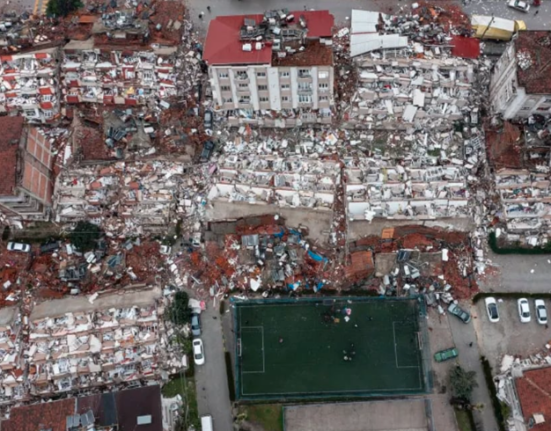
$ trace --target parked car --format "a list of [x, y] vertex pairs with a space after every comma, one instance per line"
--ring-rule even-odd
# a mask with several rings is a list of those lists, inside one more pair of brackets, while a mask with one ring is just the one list
[[167, 245], [161, 245], [160, 248], [160, 253], [164, 255], [170, 255], [172, 251], [172, 247]]
[[548, 323], [548, 319], [547, 312], [544, 300], [540, 299], [536, 299], [534, 303], [535, 303], [535, 308], [536, 316], [538, 323], [542, 325], [546, 325]]
[[200, 160], [201, 162], [205, 162], [209, 160], [214, 150], [215, 146], [214, 142], [210, 141], [206, 141], [203, 146], [203, 149], [200, 156]]
[[192, 343], [193, 345], [193, 351], [194, 361], [196, 365], [203, 365], [205, 362], [205, 358], [204, 354], [203, 343], [201, 339], [197, 338], [195, 338]]
[[7, 246], [7, 250], [12, 251], [16, 251], [20, 252], [29, 253], [31, 250], [31, 246], [28, 244], [24, 243], [12, 242], [8, 242]]
[[497, 303], [494, 297], [488, 297], [486, 298], [485, 299], [485, 303], [488, 315], [490, 322], [494, 323], [499, 321], [499, 319], [498, 308]]
[[40, 246], [40, 254], [52, 253], [56, 251], [60, 248], [60, 242], [58, 241], [50, 241], [52, 242], [45, 243]]
[[204, 125], [205, 129], [212, 129], [213, 125], [213, 115], [212, 111], [208, 110], [206, 110], [204, 116]]
[[454, 315], [460, 319], [465, 323], [469, 323], [471, 320], [471, 315], [456, 304], [452, 302], [448, 307], [448, 312], [449, 312]]
[[199, 337], [201, 334], [200, 315], [196, 313], [193, 313], [191, 317], [191, 321], [192, 335], [195, 337]]
[[441, 362], [449, 360], [457, 357], [458, 356], [458, 352], [456, 348], [449, 348], [435, 353], [434, 358], [436, 362]]
[[509, 0], [508, 5], [508, 6], [512, 8], [523, 12], [527, 12], [530, 10], [530, 6], [526, 1], [520, 0]]
[[517, 303], [518, 305], [518, 309], [520, 321], [523, 323], [527, 323], [531, 321], [531, 316], [528, 299], [524, 298], [520, 298]]

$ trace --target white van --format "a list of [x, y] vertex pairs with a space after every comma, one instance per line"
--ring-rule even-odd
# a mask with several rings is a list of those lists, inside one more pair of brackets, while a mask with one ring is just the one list
[[213, 421], [212, 416], [208, 415], [209, 416], [202, 416], [201, 419], [201, 430], [204, 431], [213, 431]]

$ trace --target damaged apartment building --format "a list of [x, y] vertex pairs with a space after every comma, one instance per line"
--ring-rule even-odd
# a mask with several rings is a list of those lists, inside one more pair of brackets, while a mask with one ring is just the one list
[[4, 354], [1, 365], [0, 402], [26, 401], [38, 397], [50, 397], [55, 394], [66, 393], [80, 393], [84, 390], [111, 387], [122, 384], [139, 386], [143, 382], [160, 381], [181, 368], [183, 364], [180, 354], [170, 348], [162, 318], [164, 307], [160, 288], [128, 291], [122, 295], [115, 293], [95, 294], [89, 297], [73, 297], [39, 303], [24, 320], [15, 307], [7, 307], [0, 316], [0, 345]]
[[215, 200], [263, 205], [271, 204], [281, 207], [292, 207], [297, 208], [304, 207], [322, 210], [332, 210], [336, 186], [340, 171], [339, 163], [331, 160], [315, 160], [299, 158], [260, 157], [256, 156], [240, 161], [236, 155], [230, 155], [218, 161], [218, 169], [215, 183], [210, 190], [208, 197], [210, 201]]
[[278, 10], [259, 15], [218, 16], [210, 22], [203, 57], [208, 65], [210, 82], [217, 111], [226, 114], [230, 125], [245, 123], [262, 125], [269, 127], [291, 127], [307, 123], [330, 123], [334, 101], [334, 73], [332, 43], [332, 32], [334, 17], [327, 11], [310, 11], [290, 12], [286, 10]]
[[54, 143], [62, 131], [31, 126], [24, 126], [24, 118], [20, 116], [5, 116], [0, 118], [0, 129], [2, 133], [0, 137], [0, 151], [3, 175], [0, 184], [0, 214], [4, 222], [21, 227], [25, 221], [47, 220], [50, 215], [54, 182], [53, 169], [54, 165]]
[[[156, 12], [157, 21], [148, 19], [150, 11], [146, 9], [139, 14], [136, 9], [117, 9], [101, 15], [89, 17], [92, 22], [91, 35], [86, 40], [74, 39], [63, 47], [64, 58], [61, 67], [61, 78], [63, 82], [63, 94], [65, 102], [71, 105], [87, 102], [108, 105], [134, 106], [146, 104], [147, 100], [166, 99], [177, 94], [176, 52], [183, 28], [182, 18], [184, 11], [184, 6], [175, 2], [158, 2]], [[171, 18], [167, 20], [164, 12], [171, 13]]]
[[523, 31], [518, 33], [497, 62], [492, 72], [490, 91], [490, 101], [493, 112], [502, 115], [504, 119], [526, 119], [535, 114], [547, 116], [551, 113], [551, 78], [549, 74], [548, 65], [551, 60], [551, 31]]
[[[349, 158], [345, 160], [347, 209], [349, 221], [370, 220], [374, 218], [418, 220], [472, 218], [467, 181], [468, 175], [476, 170], [483, 157], [483, 134], [478, 128], [477, 87], [478, 69], [476, 60], [455, 57], [443, 45], [448, 41], [436, 39], [444, 31], [438, 23], [420, 25], [419, 15], [390, 16], [374, 12], [353, 10], [350, 33], [350, 52], [357, 70], [356, 85], [351, 96], [351, 103], [342, 102], [344, 127], [364, 129], [363, 139], [370, 143], [370, 157], [362, 161]], [[422, 44], [423, 38], [434, 38], [433, 44]]]

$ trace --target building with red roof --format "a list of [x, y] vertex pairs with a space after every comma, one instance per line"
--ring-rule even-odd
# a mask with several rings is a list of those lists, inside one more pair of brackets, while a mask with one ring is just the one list
[[36, 127], [24, 127], [24, 116], [5, 116], [0, 118], [0, 129], [2, 133], [0, 137], [0, 159], [3, 175], [0, 181], [0, 213], [6, 217], [17, 221], [34, 220], [43, 220], [47, 218], [48, 211], [52, 204], [54, 155], [52, 154], [51, 141], [41, 129]]
[[510, 44], [494, 67], [490, 87], [490, 99], [494, 112], [502, 114], [505, 119], [511, 119], [516, 118], [521, 119], [536, 114], [547, 116], [551, 113], [551, 75], [548, 70], [551, 63], [551, 31], [523, 31], [518, 33], [516, 37]]
[[334, 17], [327, 10], [291, 12], [284, 10], [279, 10], [253, 15], [220, 16], [210, 22], [202, 57], [209, 66], [209, 75], [214, 97], [220, 110], [226, 111], [238, 109], [251, 111], [268, 110], [280, 111], [286, 109], [324, 110], [329, 111], [333, 103], [334, 70], [333, 66], [332, 35], [334, 24]]

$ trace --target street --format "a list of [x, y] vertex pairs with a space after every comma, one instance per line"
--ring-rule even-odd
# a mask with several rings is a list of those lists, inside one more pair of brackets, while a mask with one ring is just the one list
[[206, 310], [201, 315], [202, 332], [201, 337], [204, 343], [205, 355], [205, 365], [195, 367], [196, 372], [195, 374], [199, 415], [211, 415], [213, 418], [215, 429], [221, 431], [232, 431], [232, 427], [231, 406], [227, 381], [221, 322], [217, 307], [213, 308], [212, 304], [209, 300]]
[[[261, 0], [254, 1], [244, 0], [189, 0], [188, 4], [191, 15], [200, 33], [205, 34], [210, 20], [219, 15], [230, 15], [263, 13], [267, 9], [287, 8], [291, 10], [315, 9], [319, 10], [328, 9], [335, 17], [335, 21], [337, 25], [346, 23], [351, 14], [351, 9], [372, 10], [393, 14], [401, 7], [405, 8], [416, 2], [412, 0], [391, 0], [387, 1], [379, 0], [349, 0], [336, 2], [331, 0], [304, 0], [299, 3], [289, 0], [279, 0], [275, 1]], [[495, 15], [502, 18], [522, 20], [526, 23], [529, 30], [545, 30], [551, 28], [551, 23], [548, 18], [551, 11], [551, 2], [545, 2], [539, 7], [532, 7], [530, 11], [526, 13], [509, 8], [505, 0], [497, 1], [471, 1], [463, 8], [467, 14]], [[438, 0], [433, 3], [445, 7], [448, 4], [462, 4], [458, 1], [451, 2]], [[200, 21], [199, 12], [205, 12], [204, 18]], [[206, 6], [211, 6], [211, 12], [207, 11]], [[539, 14], [534, 14], [539, 8]]]
[[[463, 323], [461, 320], [449, 314], [448, 318], [455, 345], [459, 353], [458, 362], [467, 371], [475, 371], [478, 385], [473, 391], [472, 396], [472, 402], [474, 405], [481, 404], [484, 406], [481, 411], [474, 411], [475, 422], [479, 422], [483, 424], [483, 431], [498, 431], [497, 423], [494, 414], [480, 359], [480, 353], [474, 323], [475, 316], [473, 314], [473, 321], [468, 324]], [[465, 304], [460, 304], [467, 310], [470, 308]]]

